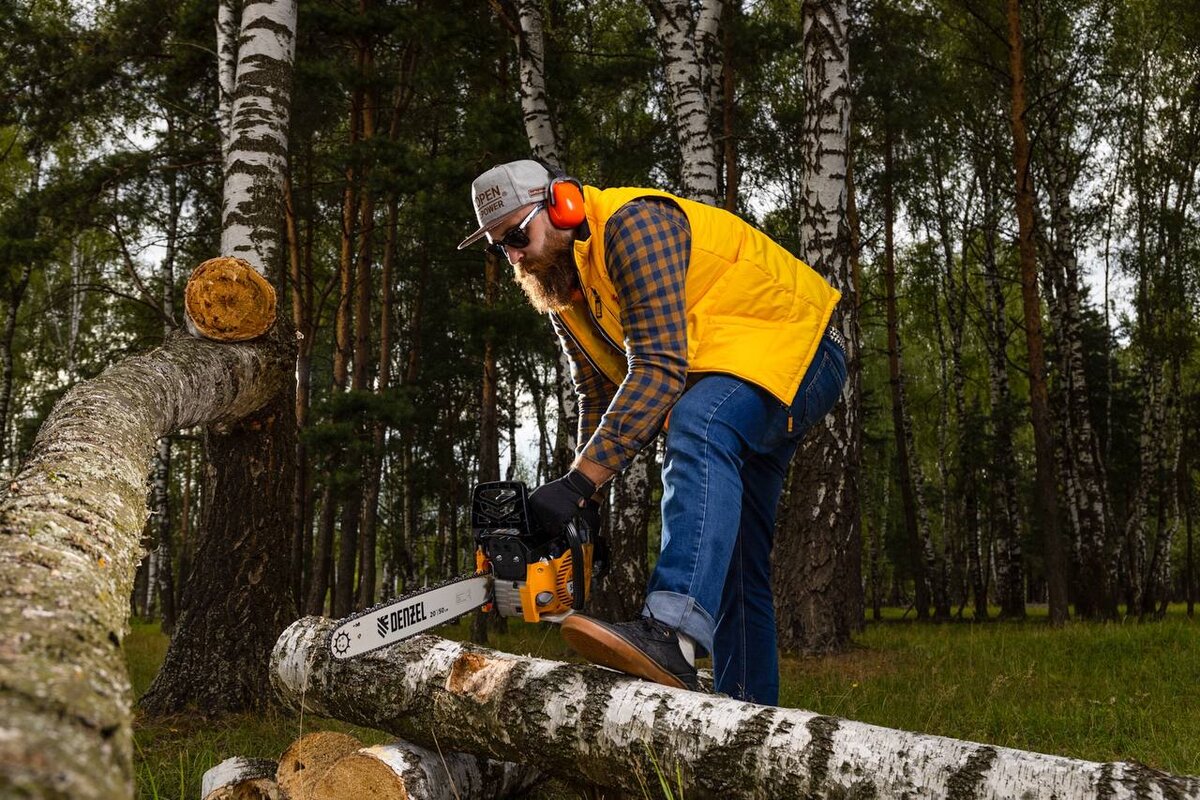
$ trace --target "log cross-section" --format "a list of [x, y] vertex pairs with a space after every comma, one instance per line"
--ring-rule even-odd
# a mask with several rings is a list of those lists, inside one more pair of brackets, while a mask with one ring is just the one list
[[133, 792], [131, 690], [120, 645], [127, 628], [131, 587], [143, 550], [139, 542], [146, 516], [147, 479], [158, 438], [184, 427], [238, 420], [266, 405], [291, 375], [291, 343], [277, 336], [253, 345], [219, 345], [179, 335], [148, 354], [130, 358], [68, 391], [43, 424], [28, 460], [0, 497], [0, 797], [132, 798]]
[[883, 728], [797, 710], [763, 706], [641, 682], [604, 669], [508, 655], [426, 635], [347, 661], [334, 661], [328, 647], [332, 621], [309, 616], [284, 631], [272, 654], [272, 679], [279, 697], [290, 707], [379, 728], [432, 747], [434, 731], [440, 747], [533, 765], [551, 775], [641, 793], [640, 780], [658, 785], [651, 755], [665, 775], [673, 778], [678, 767], [686, 798], [883, 798], [888, 797], [1073, 799], [1082, 798], [1200, 798], [1200, 779], [1173, 776], [1132, 763], [1096, 763]]

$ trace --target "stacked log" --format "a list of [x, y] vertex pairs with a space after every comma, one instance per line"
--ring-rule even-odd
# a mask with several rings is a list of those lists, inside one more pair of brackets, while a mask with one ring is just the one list
[[203, 800], [285, 800], [286, 796], [282, 792], [275, 779], [277, 764], [269, 759], [252, 759], [235, 757], [226, 760], [207, 771], [202, 778], [201, 796]]
[[360, 749], [343, 757], [328, 769], [314, 787], [310, 800], [355, 800], [369, 797], [378, 800], [498, 800], [522, 795], [540, 779], [540, 773], [535, 768], [462, 753], [438, 753], [407, 742], [398, 742]]
[[201, 797], [205, 800], [395, 800], [501, 800], [522, 795], [540, 779], [540, 773], [534, 768], [461, 753], [433, 751], [402, 741], [365, 748], [355, 737], [340, 732], [320, 731], [301, 736], [284, 751], [278, 762], [262, 759], [230, 758], [205, 773]]

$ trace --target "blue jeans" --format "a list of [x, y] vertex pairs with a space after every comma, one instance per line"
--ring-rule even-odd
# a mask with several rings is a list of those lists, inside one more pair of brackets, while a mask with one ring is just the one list
[[712, 653], [716, 690], [739, 699], [772, 705], [778, 702], [778, 660], [770, 568], [776, 510], [790, 461], [803, 434], [829, 412], [840, 396], [847, 375], [843, 350], [825, 335], [789, 409], [759, 386], [722, 373], [703, 377], [684, 393], [671, 412], [664, 459], [661, 554], [651, 578], [644, 613], [694, 638], [698, 654]]

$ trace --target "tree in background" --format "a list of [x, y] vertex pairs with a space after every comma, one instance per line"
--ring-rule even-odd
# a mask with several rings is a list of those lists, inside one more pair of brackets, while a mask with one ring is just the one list
[[[254, 708], [269, 703], [270, 693], [265, 655], [296, 612], [292, 599], [288, 546], [291, 540], [295, 442], [293, 386], [260, 412], [234, 426], [213, 427], [206, 432], [207, 472], [200, 544], [184, 590], [178, 626], [162, 668], [141, 704], [154, 713], [165, 713], [196, 705], [213, 712]], [[245, 258], [260, 272], [282, 270], [283, 256], [280, 238], [283, 186], [296, 25], [296, 4], [290, 0], [246, 4], [237, 23], [233, 3], [221, 3], [218, 16], [221, 142], [224, 170], [221, 252]]]
[[775, 546], [775, 597], [780, 598], [777, 616], [781, 647], [809, 652], [828, 652], [848, 647], [851, 633], [862, 626], [861, 553], [858, 464], [861, 450], [861, 375], [856, 290], [850, 270], [851, 233], [849, 223], [851, 88], [849, 54], [849, 5], [842, 0], [825, 0], [802, 5], [802, 28], [804, 108], [801, 173], [800, 257], [842, 293], [838, 324], [846, 339], [848, 378], [841, 404], [807, 435], [798, 452], [785, 489], [785, 505], [778, 524], [778, 540]]

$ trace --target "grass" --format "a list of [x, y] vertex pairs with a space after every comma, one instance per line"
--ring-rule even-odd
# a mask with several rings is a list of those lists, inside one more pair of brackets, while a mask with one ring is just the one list
[[[1027, 622], [916, 624], [890, 609], [883, 622], [871, 624], [850, 653], [822, 658], [784, 658], [781, 671], [781, 705], [892, 727], [1092, 760], [1134, 760], [1177, 774], [1200, 775], [1200, 621], [1188, 619], [1177, 607], [1163, 621], [1153, 623], [1074, 623], [1055, 631], [1035, 614]], [[210, 719], [190, 716], [134, 721], [139, 798], [198, 798], [203, 771], [233, 755], [276, 758], [300, 734], [298, 718], [262, 713]], [[135, 624], [124, 645], [136, 695], [145, 691], [165, 654], [167, 641], [155, 625]], [[560, 660], [573, 660], [554, 628], [509, 621], [509, 633], [493, 637], [491, 645], [500, 650]], [[388, 740], [385, 733], [306, 715], [304, 732], [321, 729], [341, 730], [372, 744]], [[438, 631], [452, 639], [468, 638], [466, 621]], [[555, 784], [537, 794], [545, 799], [577, 796]]]
[[781, 677], [781, 704], [879, 725], [1097, 761], [1133, 760], [1178, 774], [1200, 775], [1200, 623], [1177, 613], [1158, 623], [1074, 623], [1055, 631], [1043, 621], [940, 625], [885, 623], [870, 626], [849, 654], [816, 659], [784, 661]]

